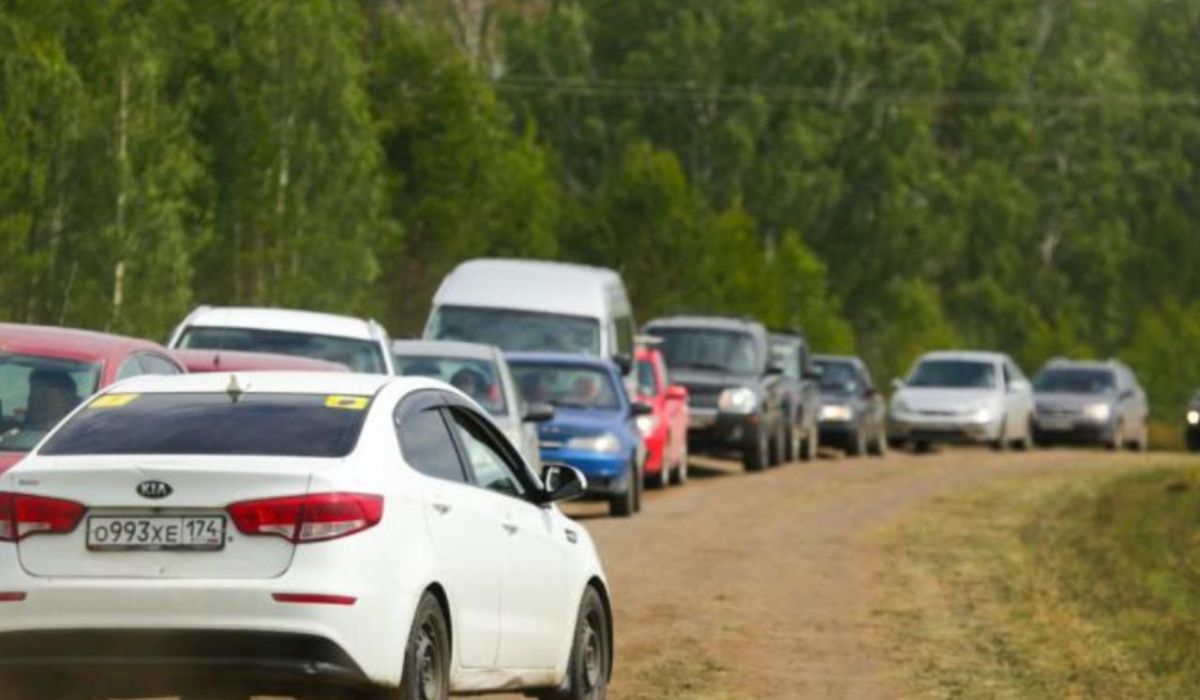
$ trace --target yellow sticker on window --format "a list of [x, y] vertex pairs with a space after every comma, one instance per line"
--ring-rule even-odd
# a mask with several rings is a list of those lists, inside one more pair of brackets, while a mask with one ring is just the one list
[[331, 408], [360, 411], [366, 408], [369, 401], [368, 397], [358, 396], [353, 396], [331, 395], [326, 398], [325, 406]]
[[92, 401], [88, 408], [108, 408], [123, 407], [138, 398], [139, 394], [107, 394], [99, 397]]

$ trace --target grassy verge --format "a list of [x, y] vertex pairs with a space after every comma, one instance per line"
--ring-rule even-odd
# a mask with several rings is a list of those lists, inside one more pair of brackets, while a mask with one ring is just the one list
[[976, 492], [948, 496], [885, 535], [889, 566], [883, 577], [876, 614], [897, 678], [907, 696], [969, 698], [1067, 698], [1072, 697], [1151, 698], [1200, 697], [1200, 469], [1192, 467], [1127, 473], [1102, 472], [1020, 478]]

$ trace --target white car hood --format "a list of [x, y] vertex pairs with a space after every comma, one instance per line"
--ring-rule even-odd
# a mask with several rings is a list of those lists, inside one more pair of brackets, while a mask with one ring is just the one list
[[996, 389], [955, 389], [906, 387], [897, 394], [897, 401], [902, 401], [909, 409], [920, 412], [945, 413], [952, 414], [966, 412], [985, 406], [990, 407], [996, 405], [1000, 396]]

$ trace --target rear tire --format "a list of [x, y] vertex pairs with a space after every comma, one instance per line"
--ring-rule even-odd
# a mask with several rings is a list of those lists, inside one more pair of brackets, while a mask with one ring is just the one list
[[583, 596], [578, 617], [565, 679], [563, 687], [533, 693], [534, 697], [544, 700], [605, 700], [612, 667], [609, 634], [610, 627], [607, 612], [600, 595], [594, 587], [589, 586]]
[[448, 625], [441, 605], [435, 596], [427, 592], [422, 596], [415, 615], [406, 648], [400, 687], [396, 690], [378, 694], [378, 700], [444, 700], [449, 697], [450, 669], [450, 653]]
[[754, 433], [743, 449], [743, 466], [746, 471], [760, 471], [768, 467], [768, 456], [769, 448], [767, 434], [759, 427]]

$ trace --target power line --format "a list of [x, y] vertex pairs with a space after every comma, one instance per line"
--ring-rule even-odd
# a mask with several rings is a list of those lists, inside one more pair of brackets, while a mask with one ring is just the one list
[[508, 75], [493, 83], [499, 91], [518, 93], [552, 93], [597, 99], [690, 100], [699, 99], [722, 102], [758, 101], [807, 103], [846, 106], [857, 104], [949, 104], [995, 106], [1047, 106], [1080, 107], [1112, 105], [1158, 107], [1181, 106], [1200, 106], [1200, 93], [1097, 93], [1059, 94], [1039, 92], [1013, 93], [959, 91], [916, 91], [867, 89], [842, 92], [827, 88], [771, 84], [755, 85], [727, 85], [688, 81], [649, 81], [569, 78]]

